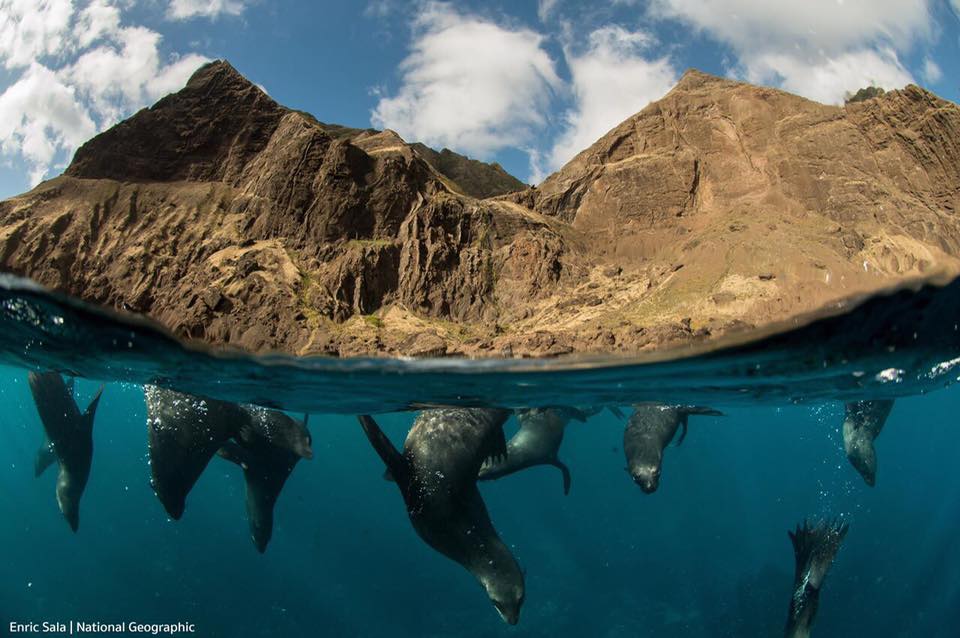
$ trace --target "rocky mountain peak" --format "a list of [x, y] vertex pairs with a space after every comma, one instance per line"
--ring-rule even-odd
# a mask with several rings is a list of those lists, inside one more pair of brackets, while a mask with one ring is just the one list
[[242, 76], [227, 62], [215, 61], [197, 70], [184, 88], [95, 137], [79, 148], [65, 174], [79, 178], [115, 179], [126, 181], [223, 181], [235, 178], [250, 159], [266, 145], [286, 111], [258, 87]]
[[293, 354], [380, 354], [553, 355], [571, 352], [637, 352], [711, 339], [726, 332], [780, 322], [935, 271], [960, 273], [960, 108], [914, 86], [842, 107], [823, 105], [781, 91], [688, 71], [670, 93], [619, 124], [536, 188], [526, 188], [499, 167], [406, 141], [394, 132], [324, 124], [308, 114], [282, 107], [222, 60], [199, 69], [185, 87], [82, 145], [65, 174], [0, 204], [0, 266], [88, 301], [146, 314], [187, 339], [260, 351], [277, 350]]

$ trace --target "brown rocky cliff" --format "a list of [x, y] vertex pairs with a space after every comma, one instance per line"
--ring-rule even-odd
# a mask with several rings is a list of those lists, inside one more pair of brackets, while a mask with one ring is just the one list
[[388, 354], [549, 355], [570, 352], [633, 352], [710, 339], [734, 329], [780, 321], [933, 270], [959, 271], [960, 109], [914, 86], [842, 108], [817, 104], [789, 94], [689, 72], [672, 92], [612, 130], [539, 187], [491, 199], [475, 199], [422, 150], [389, 131], [346, 129], [280, 106], [222, 61], [200, 69], [183, 89], [83, 145], [64, 175], [0, 204], [0, 263], [4, 269], [96, 303], [147, 314], [185, 338], [257, 351], [276, 350], [298, 354]]

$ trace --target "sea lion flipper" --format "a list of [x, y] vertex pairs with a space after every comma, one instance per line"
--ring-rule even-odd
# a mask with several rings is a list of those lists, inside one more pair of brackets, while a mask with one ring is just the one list
[[556, 459], [551, 463], [560, 470], [562, 474], [564, 496], [569, 495], [571, 484], [571, 475], [569, 469], [562, 461]]
[[680, 446], [686, 437], [688, 430], [688, 422], [687, 415], [684, 415], [680, 421], [681, 431], [680, 435], [677, 440], [676, 445]]
[[812, 526], [805, 520], [802, 525], [798, 525], [795, 531], [788, 531], [795, 552], [795, 573], [786, 626], [785, 635], [789, 638], [809, 637], [817, 613], [821, 588], [847, 530], [847, 523], [822, 521]]
[[82, 416], [82, 421], [85, 427], [92, 430], [94, 420], [97, 408], [105, 387], [105, 385], [101, 385]]
[[805, 576], [804, 580], [806, 584], [814, 589], [820, 589], [824, 577], [829, 569], [848, 530], [848, 524], [839, 522], [822, 522], [812, 527], [805, 520], [802, 525], [798, 525], [795, 531], [788, 533], [794, 547], [797, 577]]
[[380, 428], [373, 418], [368, 415], [359, 415], [358, 419], [366, 436], [384, 463], [391, 477], [396, 481], [406, 484], [409, 479], [409, 470], [406, 460]]
[[245, 470], [249, 468], [249, 455], [241, 446], [234, 441], [227, 441], [221, 446], [217, 452], [218, 456], [237, 465]]
[[56, 457], [51, 444], [48, 440], [45, 440], [43, 444], [37, 451], [35, 458], [35, 477], [39, 477], [44, 473], [46, 469], [56, 461]]
[[481, 455], [482, 460], [481, 463], [486, 462], [493, 464], [498, 462], [507, 456], [507, 447], [506, 438], [502, 422], [500, 425], [491, 429], [482, 444]]
[[726, 416], [725, 413], [715, 409], [703, 406], [683, 406], [680, 410], [682, 413], [688, 416], [692, 415], [703, 416]]

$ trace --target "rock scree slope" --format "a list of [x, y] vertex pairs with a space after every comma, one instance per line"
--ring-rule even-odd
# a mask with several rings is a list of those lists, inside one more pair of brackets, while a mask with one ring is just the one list
[[523, 187], [499, 168], [405, 142], [394, 132], [326, 125], [307, 114], [281, 106], [221, 60], [199, 69], [183, 89], [83, 144], [64, 174], [0, 204], [0, 268], [94, 303], [149, 316], [187, 340], [257, 352], [277, 351], [296, 355], [547, 356], [571, 353], [636, 353], [717, 339], [722, 335], [790, 320], [836, 302], [934, 272], [960, 273], [960, 108], [914, 85], [841, 108], [818, 104], [787, 93], [688, 71], [671, 93], [624, 121], [535, 189]]

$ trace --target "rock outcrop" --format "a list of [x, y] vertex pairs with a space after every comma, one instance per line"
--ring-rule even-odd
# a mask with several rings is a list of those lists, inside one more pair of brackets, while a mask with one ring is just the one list
[[279, 105], [223, 61], [199, 69], [185, 88], [82, 145], [65, 174], [0, 204], [0, 267], [95, 303], [149, 315], [183, 338], [255, 351], [319, 354], [540, 356], [579, 352], [634, 352], [677, 345], [780, 321], [932, 271], [960, 272], [960, 108], [914, 86], [840, 108], [691, 71], [666, 97], [627, 119], [538, 187], [503, 194], [519, 184], [497, 167], [407, 143], [393, 132], [338, 127]]
[[436, 170], [454, 182], [459, 192], [477, 198], [493, 197], [521, 190], [527, 187], [524, 183], [508, 173], [497, 163], [484, 163], [456, 153], [446, 148], [438, 152], [420, 143], [415, 143], [410, 146]]

